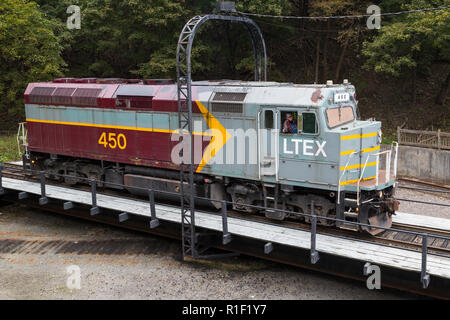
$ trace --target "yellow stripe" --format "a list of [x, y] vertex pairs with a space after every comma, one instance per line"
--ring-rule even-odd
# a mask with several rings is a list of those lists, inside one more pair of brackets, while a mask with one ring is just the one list
[[[362, 149], [362, 153], [365, 153], [378, 150], [380, 149], [380, 146], [376, 146], [376, 147], [364, 149]], [[348, 155], [356, 151], [354, 150], [350, 150], [346, 151], [342, 151], [340, 154], [341, 156]]]
[[[340, 183], [340, 185], [346, 185], [354, 183], [357, 183], [359, 179], [354, 179], [356, 180], [351, 180], [345, 181]], [[372, 177], [364, 178], [361, 180], [364, 181], [374, 179], [377, 177], [375, 176]]]
[[[103, 125], [99, 124], [92, 124], [82, 123], [70, 122], [56, 121], [46, 120], [30, 119], [26, 119], [27, 122], [32, 122], [52, 124], [67, 125], [80, 126], [87, 127], [104, 128], [109, 129], [130, 130], [148, 132], [171, 133], [177, 133], [179, 130], [158, 129], [154, 128], [142, 128], [122, 126]], [[210, 133], [198, 132], [193, 132], [194, 135], [211, 135]]]
[[347, 151], [342, 151], [340, 154], [341, 156], [346, 155], [348, 155], [356, 151], [354, 150], [349, 150]]
[[[351, 169], [360, 168], [364, 167], [364, 164], [357, 164], [353, 165], [347, 166], [347, 170]], [[377, 164], [376, 160], [375, 162], [367, 163], [366, 167], [373, 166]], [[345, 166], [341, 167], [340, 166], [340, 171], [345, 170]]]
[[341, 136], [341, 140], [355, 139], [360, 138], [365, 138], [370, 137], [377, 136], [377, 132], [373, 132], [373, 133], [359, 134], [353, 135]]
[[362, 152], [365, 153], [378, 150], [380, 149], [380, 146], [376, 146], [376, 147], [364, 149], [362, 149]]

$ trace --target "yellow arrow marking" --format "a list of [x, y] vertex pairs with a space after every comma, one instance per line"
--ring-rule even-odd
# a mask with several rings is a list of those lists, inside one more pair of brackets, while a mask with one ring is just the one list
[[202, 159], [196, 171], [197, 173], [201, 171], [204, 167], [216, 154], [227, 142], [231, 137], [229, 133], [222, 125], [203, 105], [200, 101], [195, 101], [202, 114], [205, 120], [212, 132], [212, 136], [210, 142], [204, 151]]

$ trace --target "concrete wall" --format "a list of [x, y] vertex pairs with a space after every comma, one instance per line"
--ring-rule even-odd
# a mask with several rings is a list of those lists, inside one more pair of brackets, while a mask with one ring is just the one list
[[426, 181], [434, 182], [442, 184], [450, 185], [450, 151], [441, 150], [408, 146], [399, 146], [398, 169], [398, 176], [410, 177]]

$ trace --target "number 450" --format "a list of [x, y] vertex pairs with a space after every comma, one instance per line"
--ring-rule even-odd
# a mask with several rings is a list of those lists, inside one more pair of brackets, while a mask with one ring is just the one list
[[124, 134], [119, 134], [118, 133], [117, 138], [115, 133], [109, 133], [103, 132], [100, 137], [98, 141], [98, 144], [102, 144], [105, 148], [110, 147], [108, 148], [114, 149], [118, 147], [123, 150], [126, 148], [126, 138]]

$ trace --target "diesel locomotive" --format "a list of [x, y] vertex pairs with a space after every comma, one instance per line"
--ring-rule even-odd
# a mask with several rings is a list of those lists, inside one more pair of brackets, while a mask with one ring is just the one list
[[[256, 209], [247, 205], [266, 207], [263, 214], [272, 219], [300, 218], [297, 213], [310, 213], [312, 201], [319, 224], [368, 232], [374, 234], [383, 231], [372, 226], [391, 227], [393, 213], [398, 209], [398, 202], [395, 198], [397, 149], [394, 144], [388, 150], [381, 151], [381, 123], [371, 119], [364, 121], [360, 119], [355, 88], [350, 82], [307, 85], [271, 82], [222, 81], [193, 81], [192, 89], [195, 161], [195, 195], [212, 200], [199, 203], [220, 208], [220, 200], [232, 201], [234, 210], [255, 213]], [[25, 169], [44, 170], [50, 178], [59, 179], [68, 184], [85, 183], [86, 179], [97, 179], [99, 186], [125, 190], [139, 195], [145, 187], [172, 192], [165, 197], [175, 197], [179, 190], [179, 142], [177, 86], [170, 80], [163, 79], [145, 80], [75, 78], [60, 78], [50, 82], [29, 84], [25, 92], [27, 141], [23, 162]], [[349, 221], [356, 221], [369, 225], [356, 227]], [[281, 213], [270, 208], [284, 209]], [[330, 220], [323, 217], [341, 219]]]

